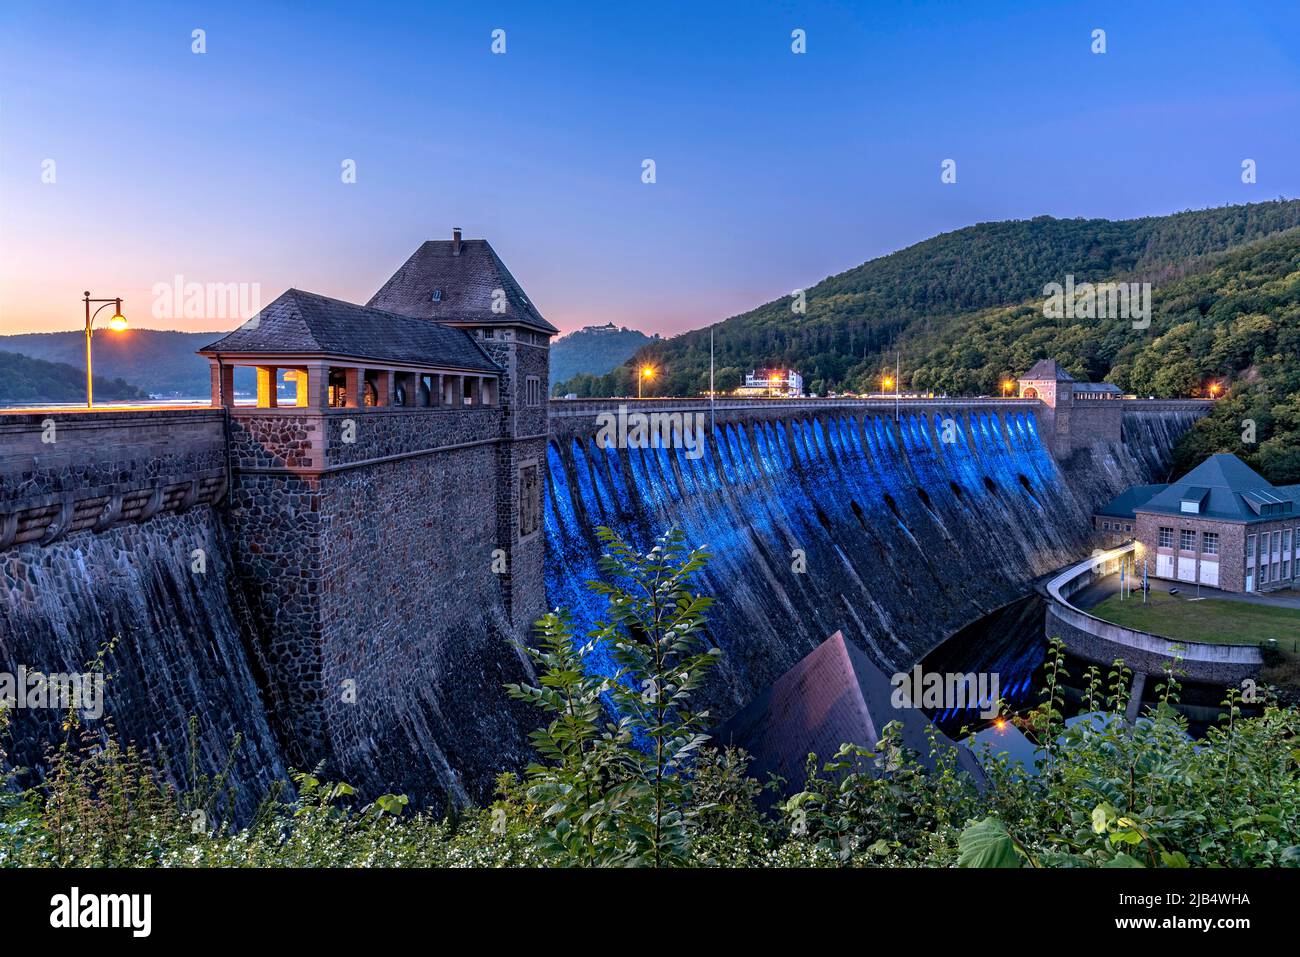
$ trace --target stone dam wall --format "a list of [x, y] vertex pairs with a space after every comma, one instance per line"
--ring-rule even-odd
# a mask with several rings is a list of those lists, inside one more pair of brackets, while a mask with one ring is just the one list
[[595, 575], [600, 546], [591, 529], [610, 525], [643, 549], [673, 524], [683, 528], [690, 542], [707, 545], [714, 556], [704, 576], [703, 590], [715, 597], [710, 622], [712, 637], [726, 651], [711, 693], [714, 713], [723, 718], [741, 706], [838, 629], [888, 671], [909, 668], [949, 636], [1029, 593], [1034, 580], [1090, 552], [1092, 510], [1128, 485], [1164, 479], [1173, 442], [1205, 411], [1203, 405], [1127, 403], [1108, 431], [1073, 436], [1066, 462], [1059, 465], [1041, 437], [1042, 405], [1033, 401], [821, 402], [760, 400], [748, 403], [681, 403], [627, 403], [633, 411], [700, 415], [707, 438], [703, 456], [692, 459], [683, 448], [601, 448], [596, 415], [616, 408], [615, 403], [554, 403], [546, 510], [548, 603], [576, 609], [579, 633], [602, 612], [581, 586]]
[[[250, 815], [269, 782], [286, 773], [280, 746], [263, 703], [260, 677], [238, 612], [243, 600], [234, 572], [230, 538], [216, 511], [227, 487], [223, 417], [217, 411], [0, 416], [0, 524], [13, 533], [0, 552], [0, 672], [16, 675], [20, 668], [55, 674], [80, 674], [107, 647], [105, 709], [121, 737], [151, 751], [173, 784], [189, 785], [190, 716], [197, 720], [197, 766], [209, 775], [223, 768], [236, 735], [243, 735], [231, 776], [240, 789], [233, 812], [239, 819]], [[11, 735], [5, 746], [13, 765], [27, 769], [17, 784], [30, 785], [40, 777], [46, 746], [63, 741], [62, 712], [47, 707], [13, 709]], [[103, 731], [100, 723], [87, 721], [89, 731]]]
[[[498, 770], [523, 764], [538, 717], [507, 699], [501, 685], [532, 675], [514, 640], [548, 607], [568, 605], [582, 626], [600, 613], [582, 585], [596, 574], [595, 524], [608, 524], [642, 547], [674, 523], [714, 552], [704, 587], [717, 598], [710, 629], [727, 654], [711, 693], [716, 715], [727, 716], [838, 628], [885, 666], [907, 667], [958, 629], [1026, 594], [1032, 581], [1088, 549], [1091, 508], [1127, 484], [1163, 478], [1172, 444], [1203, 410], [1126, 405], [1120, 430], [1074, 440], [1060, 465], [1041, 438], [1040, 410], [1034, 402], [930, 402], [891, 402], [733, 403], [710, 410], [700, 403], [641, 403], [637, 409], [699, 413], [706, 440], [697, 459], [681, 448], [597, 448], [595, 416], [619, 403], [552, 403], [548, 422], [545, 409], [194, 410], [0, 415], [0, 671], [79, 672], [111, 643], [106, 711], [123, 737], [153, 751], [177, 785], [188, 784], [188, 720], [197, 719], [199, 771], [218, 771], [237, 732], [245, 738], [233, 769], [237, 817], [246, 819], [271, 780], [318, 762], [368, 795], [401, 790], [419, 804], [486, 797]], [[26, 785], [39, 778], [44, 743], [62, 741], [58, 712], [20, 710], [7, 748]]]

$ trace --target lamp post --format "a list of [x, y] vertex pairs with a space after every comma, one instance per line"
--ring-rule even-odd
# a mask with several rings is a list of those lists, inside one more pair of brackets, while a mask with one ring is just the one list
[[646, 380], [653, 378], [654, 370], [652, 366], [647, 365], [641, 369], [641, 373], [638, 379], [638, 399], [643, 398], [643, 385]]
[[[85, 314], [87, 409], [93, 408], [92, 323], [102, 310], [111, 304], [115, 306], [115, 311], [109, 321], [108, 328], [113, 331], [118, 332], [125, 330], [127, 323], [121, 311], [121, 297], [110, 299], [92, 299], [88, 290], [84, 292]], [[99, 304], [92, 316], [90, 308], [92, 304]]]

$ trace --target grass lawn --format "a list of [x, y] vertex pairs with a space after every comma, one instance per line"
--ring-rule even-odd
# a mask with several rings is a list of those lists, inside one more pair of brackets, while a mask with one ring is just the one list
[[1178, 640], [1222, 644], [1259, 644], [1269, 638], [1277, 638], [1280, 650], [1292, 652], [1300, 645], [1300, 610], [1219, 599], [1190, 600], [1185, 594], [1171, 595], [1153, 590], [1147, 603], [1143, 604], [1140, 593], [1121, 602], [1116, 594], [1088, 610], [1093, 616], [1124, 626]]

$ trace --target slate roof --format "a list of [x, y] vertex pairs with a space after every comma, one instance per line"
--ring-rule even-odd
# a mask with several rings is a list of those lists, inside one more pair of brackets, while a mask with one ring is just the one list
[[[849, 743], [873, 749], [881, 740], [886, 723], [901, 720], [903, 745], [918, 752], [924, 765], [932, 765], [925, 730], [930, 722], [921, 709], [893, 707], [890, 700], [893, 690], [887, 675], [873, 664], [865, 654], [837, 631], [776, 681], [745, 708], [711, 733], [717, 745], [742, 747], [751, 757], [750, 775], [766, 783], [771, 772], [785, 779], [788, 794], [801, 790], [806, 779], [806, 760], [809, 753], [815, 753], [822, 764], [833, 758], [841, 744]], [[940, 733], [939, 739], [957, 749], [958, 763], [981, 784], [986, 780], [973, 755]]]
[[[407, 315], [447, 322], [473, 322], [477, 324], [523, 324], [549, 334], [559, 333], [540, 313], [488, 242], [483, 240], [430, 240], [423, 243], [369, 301], [369, 306]], [[507, 309], [500, 313], [492, 312], [493, 292], [498, 289], [504, 290]]]
[[1132, 520], [1136, 518], [1134, 509], [1146, 504], [1152, 497], [1168, 488], [1167, 484], [1132, 486], [1097, 510], [1096, 514], [1108, 517], [1124, 518]]
[[[1274, 487], [1232, 453], [1219, 453], [1211, 456], [1164, 490], [1137, 507], [1136, 511], [1178, 515], [1187, 514], [1239, 522], [1252, 522], [1276, 520], [1296, 513], [1294, 487]], [[1181, 506], [1184, 500], [1195, 500], [1202, 503], [1198, 513], [1184, 513]], [[1274, 504], [1282, 506], [1282, 512], [1268, 514], [1260, 507]]]
[[1041, 381], [1045, 380], [1064, 381], [1077, 381], [1053, 359], [1041, 359], [1027, 372], [1020, 377], [1020, 379]]
[[1116, 385], [1109, 383], [1104, 383], [1080, 382], [1076, 381], [1073, 387], [1073, 392], [1101, 392], [1115, 394], [1122, 394], [1122, 390]]
[[351, 303], [291, 288], [231, 333], [197, 351], [201, 354], [330, 355], [496, 373], [502, 370], [467, 332], [411, 317]]

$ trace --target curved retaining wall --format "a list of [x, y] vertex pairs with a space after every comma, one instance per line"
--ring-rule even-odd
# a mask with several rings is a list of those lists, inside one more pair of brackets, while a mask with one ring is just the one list
[[1188, 680], [1212, 684], [1234, 685], [1258, 673], [1263, 660], [1258, 648], [1248, 645], [1228, 645], [1173, 641], [1164, 637], [1124, 627], [1093, 616], [1073, 605], [1068, 599], [1097, 579], [1115, 572], [1120, 558], [1132, 552], [1134, 547], [1131, 543], [1091, 557], [1064, 570], [1046, 582], [1041, 590], [1047, 601], [1045, 624], [1047, 636], [1062, 639], [1071, 652], [1086, 660], [1107, 665], [1120, 658], [1137, 674], [1160, 674], [1176, 655], [1181, 659], [1180, 667]]

